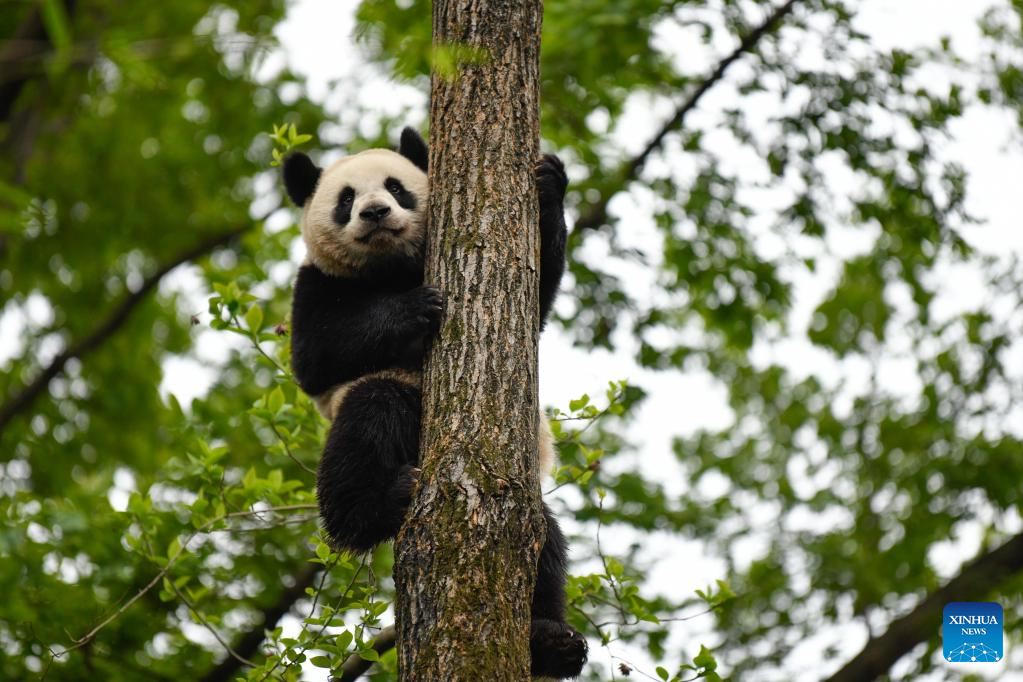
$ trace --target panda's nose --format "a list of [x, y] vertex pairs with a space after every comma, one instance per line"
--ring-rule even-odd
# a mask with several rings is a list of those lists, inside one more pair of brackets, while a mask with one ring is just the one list
[[382, 204], [376, 204], [366, 208], [359, 213], [360, 218], [367, 221], [375, 222], [379, 222], [391, 212], [391, 208]]

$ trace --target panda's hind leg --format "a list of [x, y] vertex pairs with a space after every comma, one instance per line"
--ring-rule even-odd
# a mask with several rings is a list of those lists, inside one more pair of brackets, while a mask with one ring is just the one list
[[577, 677], [587, 659], [587, 644], [585, 639], [565, 622], [565, 589], [567, 550], [565, 540], [556, 519], [545, 503], [543, 511], [547, 527], [547, 537], [538, 562], [537, 580], [532, 602], [532, 616], [530, 643], [532, 676], [562, 679]]
[[361, 552], [395, 536], [403, 521], [418, 477], [417, 461], [421, 410], [421, 395], [418, 387], [410, 383], [389, 378], [371, 378], [359, 382], [348, 391], [335, 416], [319, 466], [317, 481], [317, 493], [321, 518], [327, 534], [338, 548]]

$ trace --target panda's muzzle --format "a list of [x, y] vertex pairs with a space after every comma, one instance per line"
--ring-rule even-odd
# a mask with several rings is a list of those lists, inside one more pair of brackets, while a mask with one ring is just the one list
[[385, 219], [391, 214], [391, 208], [384, 204], [373, 204], [358, 212], [361, 222], [359, 232], [362, 232], [355, 238], [362, 243], [367, 243], [377, 234], [383, 230], [384, 234], [390, 232], [395, 237], [403, 231], [403, 227], [388, 225]]
[[382, 204], [374, 204], [360, 211], [359, 215], [362, 220], [369, 222], [378, 223], [383, 220], [386, 216], [390, 214], [391, 210], [389, 206]]

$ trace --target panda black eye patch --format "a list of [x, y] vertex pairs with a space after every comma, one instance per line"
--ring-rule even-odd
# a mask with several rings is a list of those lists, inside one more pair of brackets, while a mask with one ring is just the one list
[[340, 225], [344, 225], [348, 223], [351, 217], [352, 208], [355, 195], [353, 188], [347, 186], [340, 192], [333, 216], [336, 223]]
[[388, 177], [385, 181], [384, 186], [395, 198], [399, 206], [407, 210], [415, 210], [417, 203], [415, 197], [409, 192], [406, 189], [400, 181], [392, 177]]

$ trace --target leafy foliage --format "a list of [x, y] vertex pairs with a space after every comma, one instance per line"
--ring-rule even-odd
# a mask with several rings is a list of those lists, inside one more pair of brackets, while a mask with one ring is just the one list
[[[1020, 532], [1023, 270], [1016, 254], [982, 247], [972, 173], [947, 147], [977, 113], [1010, 115], [1015, 156], [1023, 120], [1022, 5], [1002, 0], [981, 18], [978, 54], [962, 55], [941, 35], [922, 47], [885, 48], [860, 32], [859, 2], [802, 0], [699, 97], [713, 66], [780, 5], [740, 0], [567, 0], [548, 4], [543, 26], [543, 143], [569, 159], [576, 226], [560, 322], [580, 350], [608, 349], [633, 356], [639, 376], [710, 377], [727, 397], [728, 424], [676, 433], [671, 458], [632, 455], [645, 435], [630, 427], [659, 396], [633, 377], [551, 411], [561, 457], [548, 497], [574, 520], [577, 573], [569, 583], [572, 622], [591, 638], [590, 680], [638, 676], [661, 680], [793, 678], [806, 667], [794, 652], [801, 641], [820, 642], [822, 676], [938, 588], [965, 562]], [[38, 395], [0, 421], [0, 586], [0, 678], [289, 680], [320, 667], [337, 673], [350, 655], [372, 662], [371, 679], [393, 679], [394, 656], [371, 646], [389, 621], [391, 550], [357, 558], [337, 555], [318, 536], [313, 483], [326, 425], [289, 376], [287, 309], [297, 229], [282, 209], [273, 169], [283, 153], [312, 139], [325, 148], [340, 134], [298, 76], [271, 60], [283, 0], [147, 3], [45, 1], [0, 14], [0, 36], [8, 40], [37, 18], [47, 50], [3, 63], [0, 92], [13, 106], [0, 120], [0, 296], [3, 302], [0, 407], [7, 409], [50, 367], [61, 364]], [[357, 9], [357, 37], [367, 60], [425, 93], [431, 64], [444, 71], [481, 57], [468, 46], [431, 47], [428, 2], [364, 0]], [[904, 658], [894, 678], [960, 679], [938, 663], [936, 624]], [[383, 143], [395, 119], [351, 101], [345, 119], [360, 121], [350, 149]], [[1023, 582], [1018, 573], [985, 596], [1003, 603], [1011, 642], [1023, 634]], [[670, 585], [649, 577], [676, 545], [714, 562], [713, 587], [680, 560]], [[185, 406], [166, 390], [183, 360], [210, 384]], [[966, 280], [979, 282], [976, 301], [949, 303]], [[681, 110], [681, 118], [656, 140], [653, 131]]]

